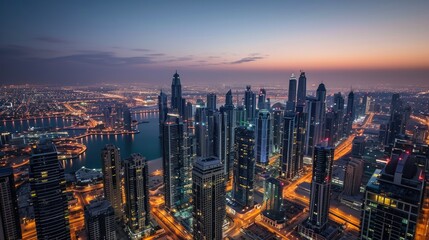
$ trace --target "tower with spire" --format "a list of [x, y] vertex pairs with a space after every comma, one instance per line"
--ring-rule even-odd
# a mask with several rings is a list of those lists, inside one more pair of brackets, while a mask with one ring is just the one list
[[181, 86], [180, 77], [176, 70], [175, 74], [173, 76], [171, 88], [171, 109], [178, 112], [180, 116], [183, 116], [184, 114], [185, 105], [185, 101], [182, 97], [182, 90]]

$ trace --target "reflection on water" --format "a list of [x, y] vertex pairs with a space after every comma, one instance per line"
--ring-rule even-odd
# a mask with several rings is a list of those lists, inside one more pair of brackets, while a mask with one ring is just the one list
[[0, 121], [0, 131], [4, 131], [17, 132], [28, 131], [29, 127], [48, 128], [60, 128], [67, 127], [72, 125], [72, 120], [68, 119], [69, 118], [55, 117], [47, 117], [45, 118], [38, 118], [34, 119], [34, 118], [23, 120], [20, 119], [12, 121], [8, 121], [4, 120]]
[[[141, 120], [150, 121], [147, 123], [143, 123], [138, 126], [140, 133], [133, 135], [92, 135], [77, 140], [87, 146], [87, 151], [78, 158], [64, 163], [66, 167], [66, 172], [71, 172], [75, 171], [83, 166], [90, 168], [101, 168], [101, 149], [107, 144], [116, 144], [120, 149], [122, 158], [129, 157], [133, 153], [140, 153], [149, 160], [155, 159], [160, 157], [160, 145], [158, 129], [158, 113], [139, 114], [134, 114], [132, 118], [140, 122]], [[0, 121], [0, 130], [6, 130], [12, 132], [19, 132], [28, 130], [29, 127], [43, 127], [62, 128], [65, 126], [70, 126], [72, 122], [66, 119], [53, 117], [53, 118], [25, 120], [5, 121]], [[84, 132], [84, 130], [67, 130], [70, 136], [78, 135]]]

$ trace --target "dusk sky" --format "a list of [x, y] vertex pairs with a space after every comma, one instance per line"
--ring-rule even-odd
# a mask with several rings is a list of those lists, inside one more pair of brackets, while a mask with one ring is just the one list
[[190, 1], [0, 1], [0, 84], [34, 83], [39, 84], [85, 85], [100, 83], [146, 83], [169, 84], [176, 68], [181, 74], [183, 83], [214, 83], [239, 84], [263, 82], [268, 84], [286, 82], [293, 71], [297, 75], [300, 69], [306, 70], [310, 83], [324, 82], [328, 85], [338, 87], [354, 86], [368, 88], [369, 84], [403, 86], [412, 85], [429, 87], [429, 1], [305, 1]]

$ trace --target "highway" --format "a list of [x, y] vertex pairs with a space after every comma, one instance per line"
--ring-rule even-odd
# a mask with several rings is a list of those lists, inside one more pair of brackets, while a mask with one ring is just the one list
[[[304, 182], [311, 182], [312, 172], [309, 172], [304, 175], [284, 188], [283, 197], [286, 198], [297, 203], [302, 204], [305, 206], [308, 206], [310, 200], [305, 196], [301, 195], [296, 192], [298, 186]], [[340, 209], [331, 206], [330, 211], [330, 218], [335, 221], [341, 224], [348, 222], [348, 227], [354, 230], [359, 230], [360, 223], [360, 219], [356, 217], [346, 213]], [[334, 155], [334, 161], [338, 160], [346, 155], [351, 152], [353, 139], [357, 135], [362, 135], [364, 130], [356, 130], [359, 132], [357, 134], [353, 133], [336, 147]], [[360, 128], [364, 129], [371, 123], [375, 113], [370, 113], [365, 120], [364, 124]]]
[[[225, 232], [225, 237], [236, 237], [241, 234], [240, 229], [245, 227], [254, 222], [257, 222], [268, 229], [275, 234], [282, 237], [283, 239], [287, 239], [291, 237], [290, 235], [292, 228], [288, 228], [282, 231], [274, 228], [271, 226], [266, 224], [258, 217], [260, 214], [260, 210], [255, 209], [247, 213], [241, 218], [235, 216], [231, 216], [234, 221], [234, 226]], [[355, 126], [357, 133], [351, 135], [340, 143], [336, 148], [334, 156], [334, 162], [351, 152], [352, 143], [355, 136], [363, 134], [363, 129], [369, 125], [372, 121], [374, 114], [370, 113], [361, 127]], [[309, 172], [304, 175], [293, 182], [285, 188], [283, 194], [285, 198], [297, 203], [308, 206], [309, 202], [308, 198], [302, 195], [297, 194], [295, 191], [302, 182], [310, 182], [312, 173]], [[330, 213], [330, 218], [335, 221], [341, 224], [347, 223], [347, 228], [358, 231], [359, 230], [360, 220], [356, 217], [346, 213], [340, 209], [331, 206]], [[270, 158], [269, 164], [273, 165], [280, 156], [276, 155]], [[300, 220], [304, 220], [307, 214], [302, 214], [299, 218]], [[294, 226], [301, 221], [295, 221]]]
[[260, 215], [261, 211], [260, 209], [255, 209], [255, 208], [242, 215], [242, 217], [234, 216], [230, 216], [232, 220], [233, 219], [234, 222], [234, 226], [226, 231], [225, 233], [224, 231], [224, 237], [232, 237], [230, 238], [236, 237], [241, 234], [241, 228], [245, 228], [246, 227], [252, 223], [256, 221], [254, 220]]
[[174, 239], [192, 239], [192, 235], [186, 231], [186, 229], [179, 223], [168, 213], [167, 214], [166, 210], [161, 207], [164, 203], [164, 201], [163, 196], [151, 196], [150, 199], [151, 210], [152, 214], [164, 230], [170, 233], [171, 236], [174, 236]]

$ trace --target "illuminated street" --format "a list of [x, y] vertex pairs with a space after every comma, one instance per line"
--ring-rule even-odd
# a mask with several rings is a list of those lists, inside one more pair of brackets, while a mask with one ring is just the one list
[[0, 240], [351, 240], [429, 240], [429, 1], [273, 1], [268, 4], [260, 1], [90, 1], [3, 1], [0, 5], [1, 26], [0, 59]]

